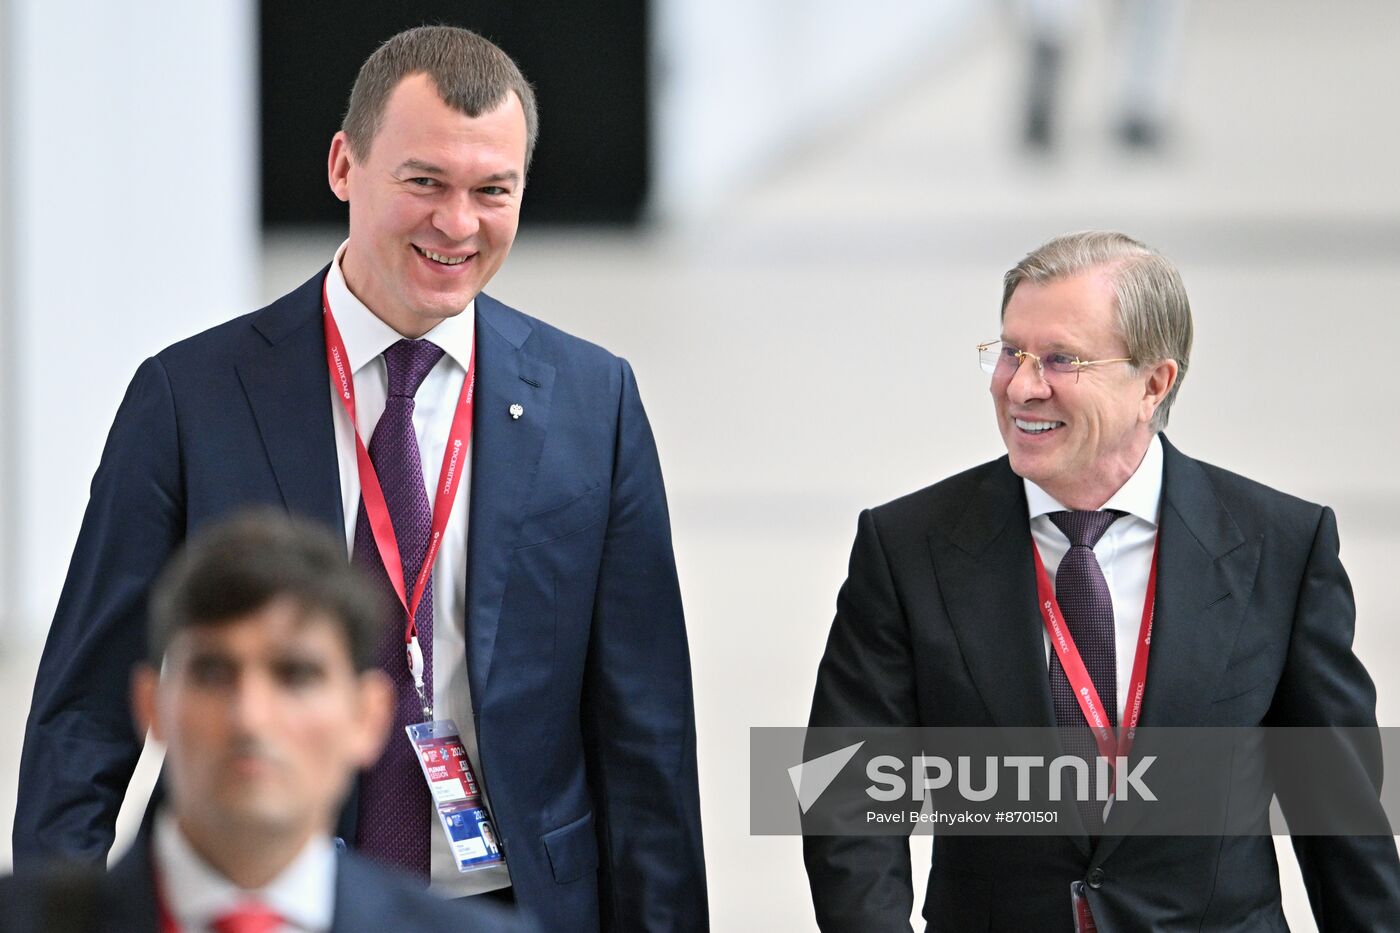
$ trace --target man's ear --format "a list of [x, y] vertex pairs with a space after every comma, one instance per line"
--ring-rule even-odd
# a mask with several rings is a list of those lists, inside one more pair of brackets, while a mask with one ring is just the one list
[[1148, 369], [1144, 395], [1141, 404], [1139, 418], [1141, 423], [1150, 423], [1157, 409], [1176, 381], [1179, 374], [1179, 365], [1176, 360], [1168, 359], [1159, 362]]
[[368, 768], [376, 762], [383, 750], [392, 728], [395, 709], [395, 697], [393, 684], [387, 675], [379, 669], [371, 669], [359, 675], [357, 687], [359, 706], [359, 715], [355, 727], [354, 758], [359, 768]]
[[348, 138], [344, 131], [339, 131], [333, 137], [328, 156], [328, 179], [330, 187], [336, 197], [342, 201], [348, 202], [350, 197], [349, 184], [349, 173], [353, 160]]
[[145, 662], [136, 665], [133, 669], [131, 681], [131, 705], [134, 721], [138, 734], [144, 736], [148, 729], [156, 740], [164, 741], [163, 729], [159, 719], [157, 696], [160, 672]]

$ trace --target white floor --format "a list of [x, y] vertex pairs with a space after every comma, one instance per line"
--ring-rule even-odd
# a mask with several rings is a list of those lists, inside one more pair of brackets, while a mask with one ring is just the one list
[[[1018, 50], [994, 15], [950, 63], [874, 102], [865, 120], [794, 148], [693, 224], [639, 234], [525, 231], [492, 293], [629, 357], [636, 369], [663, 455], [692, 640], [711, 904], [716, 930], [807, 930], [813, 925], [797, 839], [748, 836], [748, 727], [802, 723], [859, 509], [892, 498], [1001, 452], [972, 345], [995, 334], [1000, 272], [1052, 233], [1093, 226], [1113, 226], [1147, 239], [1178, 261], [1193, 299], [1198, 344], [1169, 433], [1184, 451], [1337, 508], [1358, 606], [1357, 648], [1379, 686], [1381, 723], [1400, 725], [1400, 616], [1384, 591], [1400, 541], [1400, 486], [1391, 400], [1400, 334], [1394, 299], [1400, 292], [1400, 144], [1391, 97], [1400, 77], [1400, 7], [1387, 0], [1320, 5], [1306, 0], [1215, 0], [1192, 7], [1183, 54], [1176, 133], [1166, 157], [1131, 158], [1113, 149], [1102, 107], [1104, 10], [1092, 3], [1081, 60], [1075, 64], [1066, 145], [1052, 162], [1029, 162], [1016, 149]], [[38, 649], [25, 646], [0, 661], [0, 826], [9, 826], [20, 738]], [[327, 260], [338, 238], [332, 233], [268, 245], [265, 294], [273, 297]], [[1294, 930], [1314, 929], [1292, 864], [1285, 894]], [[0, 841], [0, 867], [8, 862], [8, 833]]]

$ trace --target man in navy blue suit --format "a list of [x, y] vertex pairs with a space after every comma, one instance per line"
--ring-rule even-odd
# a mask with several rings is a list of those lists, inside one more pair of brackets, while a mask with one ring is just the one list
[[[0, 880], [0, 932], [214, 930], [438, 931], [461, 930], [460, 909], [335, 848], [329, 833], [355, 770], [376, 760], [388, 734], [393, 711], [392, 682], [374, 666], [382, 611], [363, 575], [344, 561], [342, 546], [325, 529], [269, 510], [203, 530], [164, 574], [152, 598], [150, 657], [133, 676], [132, 697], [137, 723], [166, 745], [168, 794], [151, 826], [107, 875], [90, 866], [57, 866], [36, 877]], [[506, 930], [496, 923], [477, 923], [474, 930]]]
[[[331, 189], [349, 205], [349, 236], [326, 269], [268, 307], [167, 348], [141, 365], [114, 420], [37, 677], [21, 766], [14, 850], [19, 869], [50, 853], [100, 860], [111, 845], [114, 819], [141, 747], [124, 702], [128, 670], [145, 650], [143, 622], [150, 583], [175, 547], [196, 528], [251, 503], [278, 506], [331, 527], [396, 607], [383, 629], [379, 660], [396, 687], [396, 725], [385, 755], [362, 775], [337, 832], [369, 855], [416, 874], [444, 896], [464, 896], [467, 915], [484, 900], [503, 901], [525, 921], [550, 930], [705, 929], [708, 925], [688, 652], [658, 454], [628, 363], [482, 294], [512, 245], [536, 131], [534, 94], [514, 63], [494, 45], [464, 29], [424, 26], [389, 39], [363, 65], [327, 164]], [[452, 720], [477, 773], [504, 859], [467, 873], [439, 826], [404, 727], [427, 719]]]

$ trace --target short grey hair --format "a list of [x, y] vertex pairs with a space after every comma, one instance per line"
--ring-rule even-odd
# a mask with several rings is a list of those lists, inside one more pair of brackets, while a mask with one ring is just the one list
[[1005, 274], [1001, 310], [1002, 319], [1015, 289], [1025, 280], [1039, 285], [1101, 268], [1105, 269], [1114, 292], [1118, 329], [1126, 344], [1133, 366], [1140, 368], [1172, 358], [1179, 366], [1176, 380], [1154, 414], [1152, 426], [1158, 432], [1167, 426], [1170, 410], [1188, 370], [1193, 337], [1193, 326], [1189, 301], [1179, 273], [1172, 263], [1151, 247], [1121, 233], [1106, 231], [1085, 231], [1055, 237], [1031, 252]]
[[366, 160], [379, 130], [390, 95], [404, 78], [417, 74], [428, 74], [444, 103], [473, 119], [491, 111], [504, 103], [511, 92], [521, 101], [526, 123], [525, 169], [529, 169], [538, 134], [538, 117], [534, 91], [513, 60], [495, 44], [468, 29], [448, 26], [420, 26], [396, 34], [376, 49], [363, 64], [355, 80], [342, 127], [348, 138], [352, 154], [361, 161]]

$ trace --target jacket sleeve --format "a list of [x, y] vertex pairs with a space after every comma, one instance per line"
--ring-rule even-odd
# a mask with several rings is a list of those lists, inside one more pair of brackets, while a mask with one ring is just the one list
[[700, 818], [690, 660], [664, 489], [656, 448], [631, 369], [620, 361], [620, 396], [610, 501], [586, 666], [582, 715], [588, 773], [597, 817], [600, 848], [599, 895], [603, 930], [708, 930], [707, 894]]
[[[911, 646], [906, 623], [873, 512], [862, 512], [849, 564], [848, 576], [838, 595], [837, 609], [818, 674], [809, 725], [813, 727], [910, 726], [918, 724]], [[819, 928], [830, 933], [890, 931], [909, 931], [913, 903], [908, 838], [901, 836], [868, 837], [804, 835], [804, 856]], [[812, 750], [803, 756], [809, 760], [823, 750]]]
[[[1327, 750], [1328, 786], [1346, 786], [1353, 807], [1358, 799], [1378, 800], [1382, 777], [1381, 750], [1375, 715], [1376, 695], [1372, 681], [1352, 649], [1356, 610], [1350, 585], [1340, 560], [1336, 520], [1331, 508], [1321, 511], [1299, 592], [1285, 669], [1266, 723], [1273, 726], [1344, 727], [1327, 739], [1335, 746]], [[1400, 869], [1395, 842], [1391, 835], [1335, 836], [1294, 836], [1292, 840], [1320, 933], [1349, 930], [1400, 931]], [[1286, 770], [1278, 776], [1277, 794], [1286, 817], [1294, 806], [1328, 807], [1327, 801], [1308, 801], [1310, 781], [1291, 782]]]
[[21, 757], [13, 846], [16, 869], [23, 870], [55, 856], [102, 864], [113, 840], [115, 820], [144, 741], [133, 726], [128, 696], [131, 668], [146, 652], [146, 598], [151, 584], [182, 536], [184, 503], [174, 403], [166, 373], [158, 358], [150, 358], [138, 369], [118, 410], [91, 486], [89, 501], [37, 674]]

